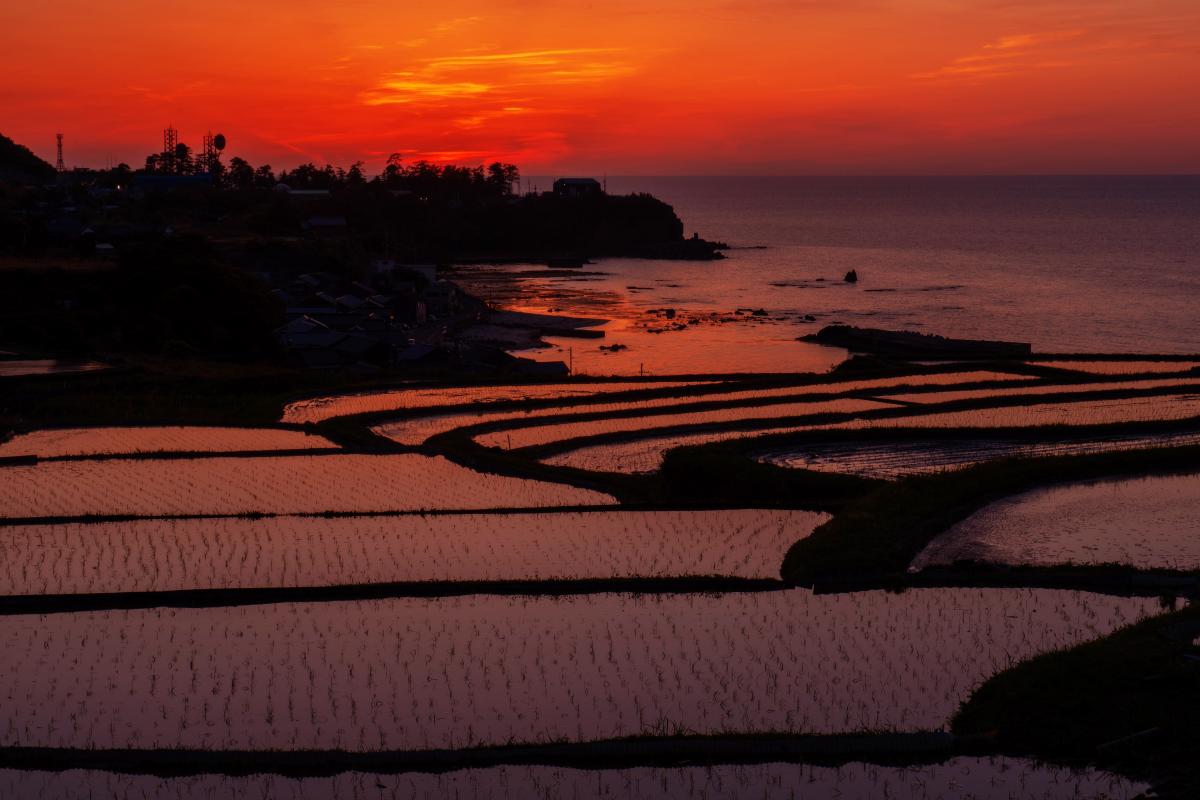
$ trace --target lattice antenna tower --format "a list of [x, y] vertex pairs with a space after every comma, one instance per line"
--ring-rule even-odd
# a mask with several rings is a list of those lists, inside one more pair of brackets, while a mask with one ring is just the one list
[[217, 151], [214, 134], [210, 131], [203, 136], [203, 166], [206, 171], [212, 171], [215, 167], [217, 160]]
[[65, 172], [65, 165], [63, 155], [63, 142], [64, 136], [61, 132], [56, 134], [57, 144], [57, 155], [56, 168], [57, 172], [61, 174]]
[[175, 171], [175, 164], [178, 141], [178, 132], [173, 126], [169, 126], [164, 130], [163, 137], [163, 156], [165, 171], [171, 173]]

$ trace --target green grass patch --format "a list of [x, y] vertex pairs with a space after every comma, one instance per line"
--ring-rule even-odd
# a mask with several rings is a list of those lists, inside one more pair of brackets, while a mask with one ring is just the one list
[[1124, 773], [1166, 781], [1159, 794], [1172, 797], [1200, 797], [1200, 648], [1194, 643], [1200, 634], [1200, 606], [1194, 605], [1168, 615], [1153, 618], [1093, 642], [1035, 658], [995, 676], [976, 691], [953, 719], [953, 733], [965, 736], [984, 736], [994, 740], [1001, 752], [1047, 758], [1088, 760]]
[[784, 580], [809, 587], [821, 583], [858, 583], [886, 580], [905, 573], [913, 558], [938, 534], [994, 500], [1040, 486], [1063, 482], [1130, 475], [1179, 473], [1200, 469], [1200, 447], [1188, 446], [1074, 456], [1000, 460], [945, 474], [913, 477], [886, 484], [847, 506], [843, 511], [788, 550], [781, 570]]

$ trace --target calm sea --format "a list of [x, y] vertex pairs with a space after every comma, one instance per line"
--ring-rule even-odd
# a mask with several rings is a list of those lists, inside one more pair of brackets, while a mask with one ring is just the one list
[[[505, 290], [487, 289], [497, 301], [516, 307], [611, 317], [607, 342], [628, 344], [629, 350], [614, 356], [581, 342], [563, 342], [563, 351], [543, 352], [539, 357], [559, 358], [567, 352], [585, 372], [612, 373], [826, 368], [842, 355], [796, 342], [795, 337], [832, 322], [933, 332], [951, 336], [1029, 341], [1040, 351], [1200, 353], [1200, 177], [775, 178], [699, 177], [608, 177], [610, 193], [649, 192], [673, 205], [688, 231], [733, 244], [727, 260], [714, 263], [652, 262], [610, 258], [593, 269], [604, 274], [570, 279], [528, 278]], [[692, 314], [762, 308], [772, 320], [694, 326], [684, 331], [652, 333], [659, 325], [647, 310], [667, 307]], [[860, 276], [855, 286], [841, 282], [851, 268]]]

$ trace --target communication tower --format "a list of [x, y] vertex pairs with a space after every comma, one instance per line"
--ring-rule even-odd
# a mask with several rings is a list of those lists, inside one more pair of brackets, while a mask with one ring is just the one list
[[162, 157], [164, 162], [163, 166], [165, 172], [171, 173], [175, 173], [175, 164], [178, 145], [178, 132], [173, 126], [169, 126], [164, 130], [163, 137], [163, 150]]
[[64, 136], [61, 132], [56, 134], [57, 144], [57, 155], [56, 168], [57, 172], [61, 174], [65, 172], [65, 166], [63, 156], [63, 140]]
[[202, 165], [205, 170], [211, 172], [215, 171], [219, 163], [220, 156], [226, 145], [226, 137], [220, 133], [214, 134], [210, 131], [203, 136], [202, 161]]
[[214, 136], [210, 130], [203, 136], [202, 157], [202, 163], [204, 171], [212, 171], [217, 161], [217, 151], [214, 142]]

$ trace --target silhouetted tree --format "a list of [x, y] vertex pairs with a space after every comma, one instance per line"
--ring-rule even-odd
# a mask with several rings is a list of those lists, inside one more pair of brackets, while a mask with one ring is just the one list
[[229, 187], [238, 190], [247, 190], [253, 187], [255, 183], [255, 170], [246, 160], [240, 157], [235, 157], [230, 160], [227, 174]]
[[262, 188], [269, 188], [275, 185], [276, 178], [269, 164], [264, 164], [257, 168], [254, 173], [254, 182], [257, 187]]

